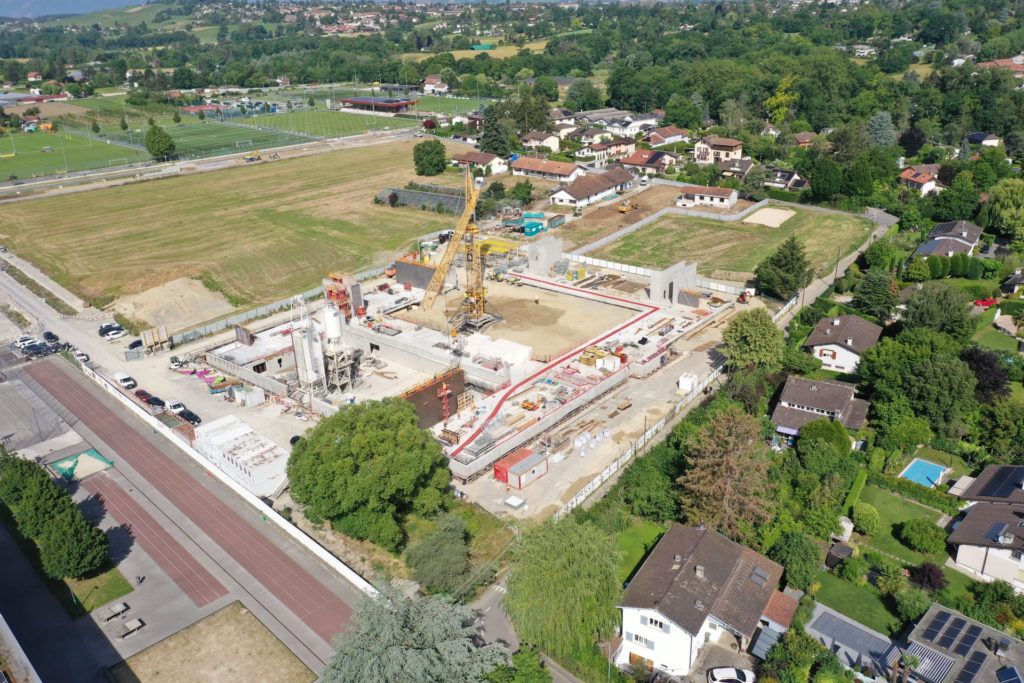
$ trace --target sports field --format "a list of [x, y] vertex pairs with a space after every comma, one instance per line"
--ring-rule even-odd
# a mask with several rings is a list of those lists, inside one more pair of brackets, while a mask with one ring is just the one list
[[791, 235], [796, 235], [803, 242], [812, 265], [819, 273], [834, 266], [837, 258], [850, 253], [867, 239], [872, 223], [868, 219], [851, 215], [835, 214], [795, 208], [794, 214], [778, 228], [741, 222], [733, 223], [702, 218], [668, 215], [588, 255], [613, 261], [655, 268], [662, 268], [683, 260], [697, 262], [699, 272], [707, 276], [736, 280], [750, 277], [757, 265]]
[[356, 271], [386, 261], [420, 235], [452, 225], [453, 218], [416, 210], [374, 205], [371, 198], [384, 186], [401, 186], [413, 178], [412, 141], [402, 141], [244, 166], [76, 194], [73, 201], [61, 196], [8, 204], [0, 215], [0, 235], [10, 248], [39, 266], [63, 285], [88, 298], [123, 295], [147, 290], [177, 278], [209, 273], [227, 291], [255, 303], [274, 300], [315, 286], [329, 271]]
[[148, 154], [129, 148], [62, 132], [38, 132], [34, 133], [16, 133], [0, 136], [0, 181], [5, 181], [14, 176], [19, 179], [122, 165], [148, 159]]
[[[483, 53], [497, 59], [515, 56], [523, 49], [533, 52], [542, 52], [547, 44], [547, 39], [525, 43], [522, 47], [509, 44], [496, 47], [491, 50], [455, 50], [450, 52], [455, 59], [471, 59]], [[414, 61], [423, 61], [432, 57], [435, 53], [425, 52], [411, 52], [402, 54], [403, 59], [410, 59]], [[488, 42], [486, 38], [481, 38], [481, 42]]]
[[417, 127], [418, 121], [411, 119], [366, 115], [353, 112], [344, 112], [321, 110], [306, 110], [287, 113], [270, 114], [253, 117], [232, 119], [238, 123], [252, 128], [258, 133], [263, 129], [275, 129], [279, 131], [292, 131], [302, 135], [324, 138], [342, 137], [361, 134], [370, 131]]

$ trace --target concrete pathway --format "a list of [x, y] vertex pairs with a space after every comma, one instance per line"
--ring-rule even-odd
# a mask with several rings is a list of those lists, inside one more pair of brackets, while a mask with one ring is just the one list
[[57, 283], [31, 263], [11, 252], [0, 252], [0, 259], [15, 267], [37, 282], [77, 311], [87, 308], [87, 304], [78, 297]]

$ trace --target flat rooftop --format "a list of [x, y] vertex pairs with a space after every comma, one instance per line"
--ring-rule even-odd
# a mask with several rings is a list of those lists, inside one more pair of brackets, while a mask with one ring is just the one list
[[235, 341], [215, 349], [209, 353], [240, 366], [245, 366], [265, 358], [273, 358], [290, 351], [293, 346], [290, 333], [293, 327], [292, 323], [288, 321], [254, 335], [255, 340], [253, 345], [247, 346]]
[[274, 443], [267, 437], [259, 433], [236, 416], [229, 415], [196, 428], [196, 435], [216, 447], [222, 452], [246, 468], [254, 469], [263, 467], [289, 457], [288, 451]]

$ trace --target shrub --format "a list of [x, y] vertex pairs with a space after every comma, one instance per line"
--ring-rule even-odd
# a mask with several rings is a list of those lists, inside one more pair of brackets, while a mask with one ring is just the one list
[[876, 580], [876, 586], [883, 595], [894, 595], [904, 590], [908, 587], [908, 582], [907, 571], [900, 565], [893, 565], [888, 567], [880, 574]]
[[913, 621], [917, 619], [926, 612], [931, 604], [932, 600], [929, 594], [919, 588], [909, 587], [898, 592], [893, 595], [897, 615], [905, 622]]
[[462, 585], [471, 569], [467, 525], [461, 518], [453, 514], [447, 514], [439, 517], [437, 530], [427, 536], [421, 541], [410, 548], [407, 554], [407, 562], [413, 570], [415, 578], [431, 592], [452, 593]]
[[923, 588], [932, 591], [938, 591], [942, 590], [948, 585], [948, 581], [941, 567], [932, 562], [925, 562], [915, 569], [913, 573], [913, 580]]
[[787, 532], [782, 535], [769, 552], [769, 557], [785, 567], [785, 580], [788, 585], [805, 591], [815, 575], [819, 571], [822, 559], [819, 547], [809, 538], [805, 535], [797, 532]]
[[897, 537], [899, 541], [911, 549], [926, 554], [940, 553], [945, 549], [946, 541], [946, 534], [943, 529], [926, 520], [910, 520], [899, 524], [897, 531]]
[[870, 568], [868, 560], [862, 556], [851, 556], [845, 560], [839, 568], [839, 576], [844, 579], [860, 586], [866, 585], [867, 581], [867, 575]]
[[859, 502], [862, 492], [867, 480], [868, 472], [862, 467], [858, 469], [853, 483], [847, 496], [844, 502], [844, 511], [848, 514], [853, 514], [855, 508]]
[[871, 536], [877, 534], [880, 524], [880, 515], [875, 507], [867, 503], [857, 503], [853, 508], [853, 522], [856, 530], [865, 535]]

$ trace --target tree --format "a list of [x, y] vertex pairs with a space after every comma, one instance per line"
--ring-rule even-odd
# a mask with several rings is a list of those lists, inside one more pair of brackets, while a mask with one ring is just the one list
[[400, 522], [411, 511], [430, 515], [442, 507], [449, 495], [450, 472], [439, 444], [429, 432], [420, 428], [412, 405], [401, 399], [387, 399], [348, 406], [322, 421], [294, 447], [288, 465], [288, 473], [293, 499], [306, 506], [306, 514], [313, 520], [330, 519], [337, 529], [354, 537], [373, 541], [391, 550], [397, 549], [403, 538]]
[[57, 487], [48, 476], [41, 477], [33, 476], [27, 483], [22, 492], [21, 499], [13, 509], [17, 522], [19, 531], [28, 538], [39, 538], [46, 529], [49, 523], [56, 515], [74, 507], [66, 492]]
[[486, 683], [551, 683], [553, 677], [542, 661], [536, 650], [531, 647], [524, 647], [513, 655], [511, 666], [507, 665], [501, 666], [487, 676]]
[[924, 562], [913, 571], [913, 580], [926, 590], [933, 591], [938, 591], [944, 589], [949, 583], [942, 568], [936, 564], [931, 562]]
[[897, 144], [897, 131], [891, 115], [888, 111], [879, 111], [869, 119], [867, 125], [867, 132], [873, 144], [880, 147], [889, 147]]
[[913, 519], [899, 523], [897, 530], [897, 539], [912, 550], [927, 554], [935, 554], [944, 551], [946, 544], [946, 534], [943, 529], [927, 519]]
[[532, 643], [556, 658], [566, 658], [592, 648], [596, 638], [612, 633], [616, 622], [616, 605], [621, 593], [617, 556], [613, 540], [593, 524], [570, 517], [557, 522], [549, 521], [524, 533], [520, 544], [514, 548], [504, 604], [521, 640]]
[[858, 532], [868, 536], [872, 536], [876, 534], [880, 526], [880, 515], [875, 507], [867, 503], [859, 502], [853, 507], [853, 523]]
[[438, 140], [424, 140], [414, 146], [414, 164], [417, 175], [426, 176], [434, 176], [443, 173], [447, 164], [445, 146]]
[[205, 121], [206, 117], [205, 111], [201, 110], [197, 113], [197, 119], [201, 121]]
[[908, 587], [903, 590], [898, 592], [893, 595], [897, 615], [905, 622], [911, 622], [915, 621], [923, 615], [932, 604], [932, 598], [928, 593], [918, 588], [912, 587]]
[[808, 588], [821, 567], [822, 559], [822, 554], [816, 543], [802, 533], [796, 532], [787, 532], [773, 545], [768, 554], [770, 558], [783, 566], [785, 571], [784, 580], [788, 586], [803, 590]]
[[881, 320], [883, 323], [891, 317], [899, 301], [896, 282], [887, 270], [869, 270], [861, 279], [854, 290], [853, 305], [860, 310]]
[[307, 105], [311, 108], [315, 108], [315, 101], [314, 97], [310, 94], [307, 101]]
[[989, 452], [1019, 465], [1024, 464], [1024, 403], [1015, 399], [1003, 399], [983, 406], [979, 422], [980, 431], [985, 435], [985, 444]]
[[475, 615], [470, 608], [440, 596], [417, 598], [406, 597], [390, 586], [385, 586], [378, 595], [365, 597], [354, 612], [348, 628], [337, 637], [335, 652], [320, 676], [325, 683], [361, 683], [365, 681], [407, 681], [421, 683], [436, 681], [450, 681], [458, 683], [476, 683], [507, 661], [507, 652], [498, 644], [477, 646], [478, 630], [473, 624]]
[[107, 560], [108, 539], [104, 533], [85, 519], [79, 510], [72, 505], [50, 518], [38, 539], [40, 561], [45, 574], [53, 579], [74, 578], [82, 578], [100, 569]]
[[633, 514], [642, 517], [661, 521], [673, 519], [676, 515], [677, 503], [671, 476], [659, 465], [666, 453], [670, 457], [675, 455], [674, 450], [663, 444], [659, 444], [646, 456], [636, 459], [625, 471], [620, 478], [617, 488], [622, 500]]
[[768, 460], [760, 423], [737, 406], [728, 406], [718, 412], [686, 442], [684, 450], [686, 469], [678, 481], [682, 490], [680, 501], [683, 518], [690, 524], [702, 524], [717, 529], [734, 540], [741, 542], [752, 537], [754, 527], [770, 518], [772, 491], [767, 478]]
[[581, 78], [576, 80], [568, 87], [564, 101], [564, 106], [574, 111], [583, 111], [596, 109], [601, 107], [603, 103], [603, 97], [601, 93], [597, 88], [590, 80]]
[[177, 124], [181, 122], [181, 118], [180, 114], [176, 109], [172, 117], [172, 121]]
[[871, 162], [863, 157], [859, 157], [846, 167], [843, 178], [842, 191], [846, 196], [863, 197], [871, 195], [874, 190], [874, 183]]
[[945, 334], [963, 343], [973, 334], [975, 327], [970, 311], [971, 300], [962, 290], [942, 283], [934, 282], [925, 284], [923, 288], [913, 293], [907, 301], [907, 310], [903, 317], [905, 329], [925, 328]]
[[834, 421], [827, 418], [820, 418], [807, 423], [800, 430], [800, 437], [797, 445], [799, 449], [801, 443], [805, 441], [822, 441], [830, 445], [838, 455], [842, 456], [850, 452], [852, 444], [847, 431], [840, 422]]
[[97, 121], [94, 120], [91, 125], [91, 129], [93, 134], [99, 134], [101, 129]]
[[808, 178], [811, 184], [810, 194], [815, 199], [821, 201], [829, 200], [841, 191], [843, 183], [843, 171], [837, 162], [827, 157], [822, 157], [808, 170]]
[[677, 93], [672, 95], [665, 106], [665, 119], [667, 123], [688, 129], [700, 126], [703, 112], [691, 99]]
[[785, 349], [785, 341], [783, 332], [773, 322], [769, 313], [764, 308], [757, 308], [741, 312], [730, 322], [723, 333], [722, 353], [726, 359], [727, 366], [732, 370], [744, 368], [751, 366], [767, 370], [777, 370], [781, 367]]
[[764, 101], [764, 106], [770, 120], [774, 125], [781, 125], [789, 116], [799, 98], [799, 93], [795, 91], [796, 76], [791, 74], [782, 77], [773, 94]]
[[955, 178], [949, 188], [942, 192], [934, 202], [934, 219], [947, 221], [960, 220], [967, 220], [974, 216], [979, 199], [979, 194], [974, 184], [973, 175], [970, 171], [961, 171]]
[[129, 126], [125, 117], [122, 117], [120, 121], [119, 125], [122, 131], [127, 131]]
[[506, 157], [514, 151], [518, 145], [514, 123], [506, 119], [500, 119], [489, 116], [483, 121], [480, 140], [480, 147], [481, 151], [495, 154], [502, 157]]
[[899, 254], [889, 240], [877, 240], [870, 245], [863, 253], [864, 260], [869, 269], [891, 270], [899, 257]]
[[537, 78], [533, 86], [534, 93], [544, 97], [545, 100], [552, 102], [558, 100], [559, 92], [557, 82], [552, 76], [547, 75], [543, 75]]
[[741, 189], [752, 201], [759, 201], [765, 198], [766, 194], [764, 183], [767, 178], [767, 172], [764, 167], [758, 164], [754, 164], [743, 179], [741, 183]]
[[408, 550], [407, 561], [414, 573], [414, 578], [432, 592], [452, 593], [463, 585], [471, 569], [468, 541], [468, 530], [464, 520], [453, 514], [444, 514], [438, 520], [437, 529]]
[[812, 279], [812, 271], [802, 242], [792, 235], [769, 256], [758, 265], [755, 271], [755, 277], [758, 289], [767, 294], [785, 301], [796, 295], [800, 290], [809, 285]]
[[148, 128], [145, 136], [144, 143], [146, 149], [153, 158], [158, 159], [166, 159], [170, 157], [174, 154], [176, 146], [174, 141], [168, 133], [160, 126], [153, 125]]
[[996, 183], [989, 191], [990, 199], [988, 203], [990, 214], [990, 225], [1004, 235], [1015, 240], [1024, 239], [1024, 180], [1004, 178]]
[[919, 256], [913, 258], [907, 267], [904, 273], [904, 278], [909, 282], [922, 282], [930, 279], [931, 274], [928, 261]]
[[1001, 358], [994, 352], [972, 344], [961, 353], [960, 358], [969, 366], [977, 381], [975, 389], [975, 395], [979, 402], [990, 403], [1000, 398], [1004, 398], [1010, 396], [1009, 376]]
[[533, 198], [534, 185], [528, 180], [524, 180], [516, 183], [507, 194], [508, 197], [517, 201], [524, 205], [530, 203]]

